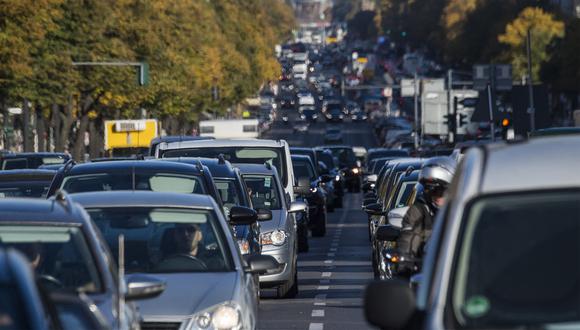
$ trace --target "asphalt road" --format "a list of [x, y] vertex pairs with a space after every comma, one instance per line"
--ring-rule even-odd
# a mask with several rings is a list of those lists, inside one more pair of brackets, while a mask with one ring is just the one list
[[[326, 237], [320, 238], [309, 237], [310, 252], [300, 254], [298, 259], [299, 295], [293, 299], [275, 299], [273, 291], [263, 290], [259, 311], [259, 329], [308, 329], [312, 330], [335, 329], [372, 329], [364, 319], [362, 298], [366, 284], [373, 278], [370, 257], [370, 247], [367, 233], [366, 216], [360, 209], [362, 198], [361, 194], [346, 194], [343, 208], [329, 214]], [[322, 145], [326, 123], [319, 123], [312, 125], [307, 133], [294, 133], [291, 124], [278, 123], [266, 138], [286, 139], [293, 146], [313, 146]], [[344, 137], [344, 144], [372, 147], [376, 144], [368, 124], [345, 122], [341, 124], [333, 124], [341, 127]]]

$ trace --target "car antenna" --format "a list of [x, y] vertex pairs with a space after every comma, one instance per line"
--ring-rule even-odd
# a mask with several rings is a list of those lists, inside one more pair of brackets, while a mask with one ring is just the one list
[[220, 153], [217, 157], [217, 158], [219, 162], [219, 164], [225, 164], [226, 161], [225, 158], [224, 154]]
[[72, 213], [72, 201], [66, 191], [62, 190], [58, 190], [55, 195], [55, 200], [65, 207], [68, 213]]

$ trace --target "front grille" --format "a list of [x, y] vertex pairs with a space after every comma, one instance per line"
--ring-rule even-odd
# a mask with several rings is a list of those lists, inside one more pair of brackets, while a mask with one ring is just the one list
[[146, 330], [177, 330], [180, 328], [181, 324], [180, 322], [143, 322], [141, 325], [141, 329]]

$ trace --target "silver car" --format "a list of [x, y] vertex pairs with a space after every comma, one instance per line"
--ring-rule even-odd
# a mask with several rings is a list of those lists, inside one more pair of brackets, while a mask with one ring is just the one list
[[[73, 194], [72, 198], [84, 206], [112, 249], [118, 249], [117, 237], [123, 233], [125, 240], [125, 273], [152, 273], [166, 282], [166, 290], [158, 297], [138, 304], [144, 322], [141, 328], [186, 329], [252, 329], [256, 327], [257, 308], [254, 274], [278, 267], [273, 258], [258, 255], [250, 258], [245, 264], [226, 221], [212, 197], [204, 195], [164, 193], [140, 191], [116, 191]], [[230, 221], [237, 223], [256, 221], [257, 215], [253, 210], [235, 206], [230, 209]]]
[[279, 268], [260, 276], [260, 286], [267, 288], [276, 287], [278, 298], [291, 298], [297, 295], [298, 291], [297, 268], [297, 226], [295, 213], [305, 211], [307, 206], [304, 202], [297, 201], [293, 202], [286, 198], [276, 169], [270, 165], [238, 164], [251, 196], [254, 207], [269, 209], [272, 213], [272, 220], [261, 222], [261, 232], [262, 254], [273, 256], [279, 264]]
[[580, 329], [580, 293], [578, 279], [580, 275], [580, 177], [578, 173], [580, 137], [552, 137], [533, 140], [515, 145], [480, 146], [467, 152], [449, 190], [447, 205], [438, 213], [423, 265], [421, 280], [416, 297], [407, 283], [394, 281], [373, 284], [367, 289], [365, 305], [367, 318], [370, 322], [383, 328], [446, 329]]

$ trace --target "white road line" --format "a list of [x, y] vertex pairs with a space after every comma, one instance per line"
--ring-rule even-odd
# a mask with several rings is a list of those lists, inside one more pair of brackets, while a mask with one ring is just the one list
[[324, 263], [327, 264], [332, 264], [333, 262], [333, 260], [325, 260]]
[[326, 306], [326, 302], [316, 302], [315, 301], [314, 306]]
[[310, 322], [308, 330], [309, 329], [310, 330], [323, 330], [324, 328], [324, 327], [323, 323], [311, 323]]
[[316, 310], [312, 310], [311, 318], [312, 317], [324, 317], [325, 315], [325, 311], [321, 309], [314, 309]]
[[322, 301], [326, 299], [327, 295], [328, 294], [317, 294], [314, 299], [316, 300], [314, 301]]
[[332, 273], [333, 272], [323, 272], [321, 276], [324, 277], [331, 277]]
[[317, 290], [323, 291], [321, 290], [329, 290], [329, 286], [327, 285], [323, 286], [319, 286], [318, 285]]

